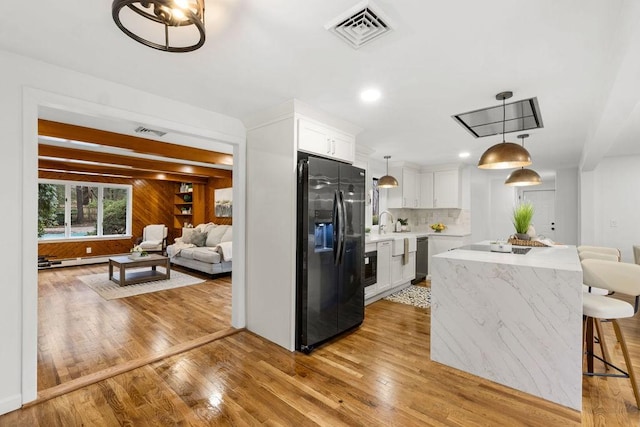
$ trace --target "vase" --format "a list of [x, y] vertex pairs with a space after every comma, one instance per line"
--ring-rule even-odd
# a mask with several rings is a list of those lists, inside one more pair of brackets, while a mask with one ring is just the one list
[[531, 238], [528, 234], [524, 233], [517, 233], [516, 232], [515, 237], [520, 240], [524, 240], [526, 241], [531, 240]]

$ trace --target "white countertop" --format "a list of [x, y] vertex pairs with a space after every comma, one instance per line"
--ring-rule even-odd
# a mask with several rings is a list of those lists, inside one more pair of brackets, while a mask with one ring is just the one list
[[391, 232], [383, 234], [373, 233], [366, 234], [365, 243], [374, 243], [376, 242], [393, 240], [398, 238], [411, 237], [430, 237], [434, 236], [443, 237], [463, 237], [471, 235], [471, 233], [459, 232], [448, 232], [446, 231], [437, 233], [432, 231], [426, 231], [422, 232]]
[[[573, 271], [581, 271], [581, 266], [576, 247], [574, 246], [559, 245], [550, 247], [532, 247], [528, 253], [523, 255], [519, 254], [472, 250], [462, 249], [457, 249], [445, 252], [434, 256], [434, 257], [445, 258], [453, 260], [460, 260], [484, 262], [517, 266], [549, 268], [558, 270]], [[489, 241], [483, 241], [473, 245], [484, 245], [489, 246]]]

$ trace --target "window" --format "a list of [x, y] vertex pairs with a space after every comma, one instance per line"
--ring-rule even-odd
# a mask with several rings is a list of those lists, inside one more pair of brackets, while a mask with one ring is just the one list
[[125, 236], [131, 234], [132, 189], [130, 185], [44, 180], [39, 180], [38, 209], [38, 240], [78, 239], [115, 236]]

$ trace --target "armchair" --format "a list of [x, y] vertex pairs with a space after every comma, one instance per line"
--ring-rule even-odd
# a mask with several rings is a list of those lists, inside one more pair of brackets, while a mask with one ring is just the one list
[[143, 235], [138, 244], [145, 252], [160, 252], [164, 254], [167, 244], [168, 228], [163, 224], [153, 224], [151, 225], [147, 225], [143, 230]]

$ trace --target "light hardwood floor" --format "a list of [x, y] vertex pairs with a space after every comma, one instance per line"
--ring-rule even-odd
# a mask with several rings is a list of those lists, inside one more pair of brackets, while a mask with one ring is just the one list
[[[565, 426], [580, 425], [595, 426], [640, 425], [639, 411], [633, 406], [633, 397], [628, 379], [583, 379], [583, 414], [429, 361], [429, 310], [386, 301], [379, 301], [367, 307], [365, 323], [358, 330], [307, 355], [289, 352], [248, 332], [244, 331], [198, 348], [114, 377], [29, 408], [16, 411], [0, 417], [0, 425], [56, 426], [169, 425], [346, 425], [387, 426], [440, 425], [463, 426]], [[640, 362], [640, 329], [635, 318], [622, 323], [634, 361]], [[615, 361], [622, 361], [609, 324], [604, 326], [610, 350]]]
[[231, 276], [220, 276], [212, 281], [209, 276], [183, 270], [189, 274], [207, 280], [200, 284], [126, 298], [106, 301], [77, 278], [83, 275], [106, 272], [106, 263], [90, 266], [52, 269], [39, 271], [38, 389], [43, 390], [121, 363], [155, 354], [176, 345], [229, 327], [231, 316]]

